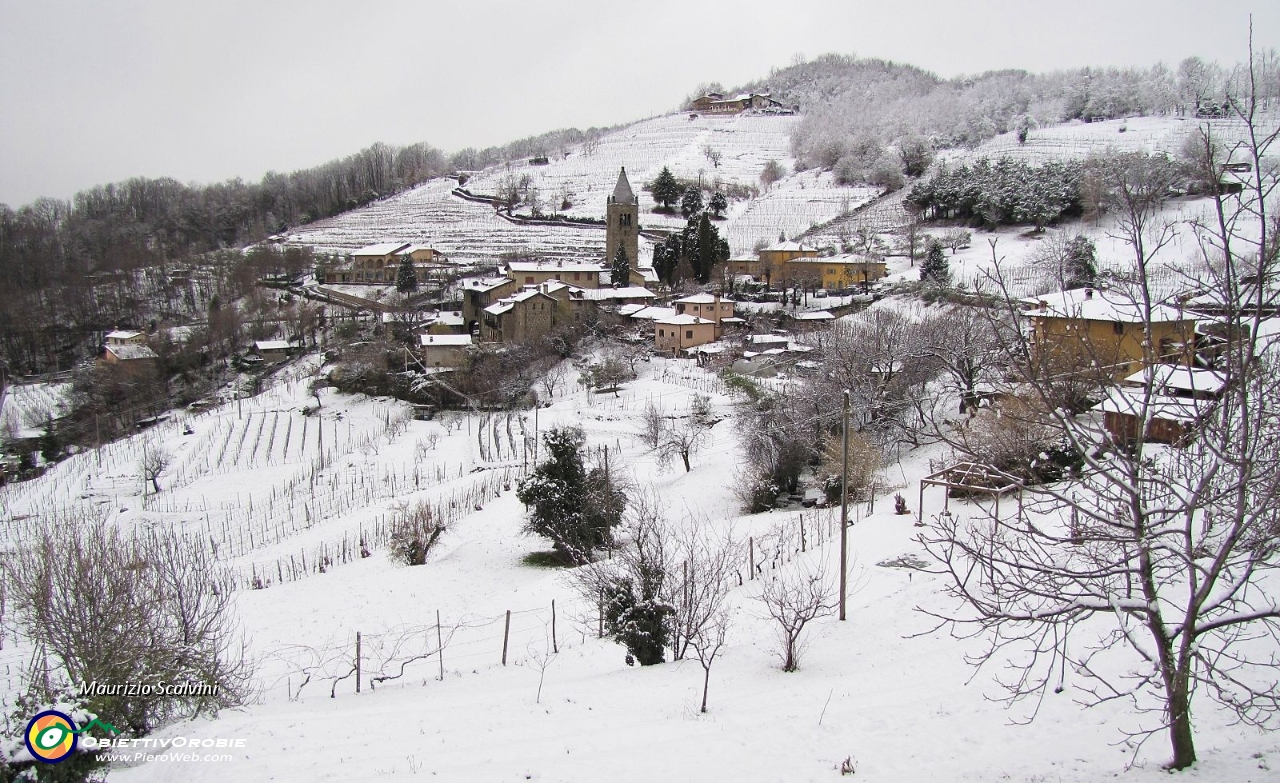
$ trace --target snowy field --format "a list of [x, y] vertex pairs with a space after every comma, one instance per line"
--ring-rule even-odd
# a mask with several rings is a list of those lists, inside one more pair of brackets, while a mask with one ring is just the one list
[[[962, 658], [980, 643], [954, 641], [915, 609], [947, 610], [938, 577], [887, 563], [904, 555], [923, 556], [913, 522], [942, 510], [941, 490], [926, 492], [924, 509], [917, 508], [917, 485], [939, 450], [906, 451], [883, 472], [874, 514], [862, 503], [853, 509], [850, 619], [817, 621], [798, 673], [781, 673], [773, 628], [756, 598], [764, 581], [792, 569], [837, 563], [836, 512], [805, 508], [742, 517], [731, 489], [739, 462], [732, 402], [719, 380], [686, 362], [654, 359], [617, 396], [582, 392], [574, 370], [538, 416], [458, 416], [429, 422], [410, 420], [402, 403], [323, 393], [319, 412], [307, 389], [315, 363], [292, 364], [259, 396], [172, 421], [101, 450], [71, 457], [37, 481], [0, 488], [0, 507], [9, 544], [21, 542], [33, 515], [75, 506], [98, 509], [121, 525], [170, 525], [201, 541], [211, 536], [234, 570], [239, 617], [261, 662], [262, 694], [257, 704], [160, 730], [158, 737], [209, 735], [246, 738], [248, 747], [234, 761], [198, 764], [154, 761], [110, 772], [112, 781], [373, 781], [426, 778], [455, 781], [831, 780], [848, 758], [861, 779], [877, 781], [1166, 781], [1161, 737], [1138, 752], [1117, 742], [1145, 720], [1118, 702], [1086, 711], [1071, 699], [1074, 683], [1046, 699], [1035, 722], [1019, 726], [1031, 708], [996, 705], [993, 670], [973, 674]], [[563, 571], [526, 566], [521, 558], [548, 545], [521, 531], [524, 513], [510, 486], [529, 461], [524, 434], [571, 422], [585, 427], [592, 449], [606, 448], [637, 484], [660, 493], [671, 520], [751, 541], [760, 576], [753, 581], [743, 552], [736, 561], [729, 646], [712, 671], [708, 714], [697, 713], [702, 673], [695, 660], [629, 669], [621, 646], [596, 638], [595, 607], [579, 598]], [[1202, 700], [1197, 718], [1202, 763], [1181, 777], [1199, 781], [1262, 781], [1280, 758], [1280, 740], [1235, 725]], [[648, 403], [682, 414], [696, 393], [706, 394], [722, 416], [688, 474], [678, 464], [664, 469], [635, 438]], [[398, 502], [430, 500], [452, 525], [425, 567], [394, 566], [375, 537]], [[356, 632], [363, 634], [366, 677], [393, 672], [416, 652], [433, 649], [438, 611], [445, 651], [410, 664], [404, 677], [356, 694], [351, 679], [332, 686], [320, 676], [350, 666]], [[156, 495], [145, 491], [136, 465], [143, 452], [157, 447], [174, 457]], [[1, 664], [11, 696], [29, 651], [7, 619]], [[557, 652], [544, 669], [555, 601]], [[892, 494], [906, 495], [912, 514], [894, 515]], [[507, 664], [502, 663], [503, 625], [512, 612]], [[351, 553], [361, 537], [375, 544], [367, 559]], [[303, 686], [304, 667], [318, 674]]]
[[[788, 173], [795, 164], [790, 155], [790, 133], [798, 118], [774, 116], [704, 117], [691, 121], [685, 113], [649, 119], [605, 135], [589, 150], [573, 149], [566, 158], [554, 154], [547, 165], [532, 165], [525, 161], [491, 167], [473, 176], [465, 187], [477, 195], [496, 195], [505, 179], [529, 177], [548, 213], [566, 197], [574, 206], [565, 215], [602, 219], [621, 167], [625, 165], [634, 192], [640, 198], [643, 227], [674, 229], [684, 226], [681, 217], [653, 213], [654, 202], [643, 188], [665, 165], [679, 178], [759, 187], [759, 175], [766, 161], [776, 159]], [[541, 226], [516, 225], [497, 216], [489, 205], [466, 201], [449, 194], [457, 183], [444, 178], [349, 213], [296, 228], [290, 234], [289, 243], [308, 245], [325, 252], [342, 252], [379, 241], [393, 240], [429, 244], [459, 261], [491, 261], [510, 253], [525, 253], [548, 258], [600, 259], [604, 252], [604, 232], [601, 227]], [[754, 198], [733, 201], [721, 227], [735, 254], [750, 252], [758, 242], [774, 243], [782, 233], [790, 238], [873, 199], [879, 192], [873, 188], [836, 186], [830, 173], [806, 172], [788, 176]], [[720, 155], [718, 167], [704, 153], [708, 145]], [[652, 248], [644, 239], [641, 257], [647, 262]]]

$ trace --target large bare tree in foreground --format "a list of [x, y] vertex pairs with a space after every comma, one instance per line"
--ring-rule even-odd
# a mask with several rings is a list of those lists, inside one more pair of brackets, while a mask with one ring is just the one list
[[[1260, 86], [1268, 61], [1255, 57], [1231, 84], [1234, 128], [1245, 128], [1229, 145], [1216, 138], [1227, 123], [1206, 123], [1197, 131], [1192, 162], [1211, 185], [1212, 217], [1186, 226], [1197, 236], [1203, 255], [1199, 277], [1218, 314], [1220, 346], [1213, 360], [1225, 387], [1219, 400], [1172, 400], [1161, 393], [1155, 372], [1123, 398], [1138, 422], [1123, 442], [1113, 441], [1092, 416], [1074, 415], [1056, 403], [1049, 379], [1026, 373], [1023, 391], [1039, 398], [1081, 464], [1068, 480], [1026, 487], [1018, 509], [971, 519], [941, 514], [920, 540], [942, 564], [961, 609], [939, 617], [957, 635], [977, 635], [989, 642], [973, 662], [1005, 667], [1000, 682], [1011, 701], [1042, 698], [1049, 687], [1062, 692], [1068, 668], [1080, 678], [1074, 693], [1086, 704], [1125, 700], [1144, 717], [1129, 731], [1136, 744], [1164, 731], [1172, 746], [1171, 769], [1183, 769], [1197, 761], [1192, 707], [1197, 695], [1211, 697], [1248, 725], [1272, 726], [1280, 715], [1280, 581], [1276, 573], [1280, 540], [1280, 354], [1268, 342], [1263, 315], [1276, 303], [1277, 273], [1274, 160], [1267, 158], [1277, 131], [1262, 124]], [[1101, 164], [1100, 176], [1108, 195], [1116, 234], [1134, 251], [1134, 276], [1122, 286], [1129, 305], [1143, 316], [1143, 365], [1156, 365], [1164, 351], [1153, 328], [1160, 308], [1179, 303], [1152, 283], [1155, 251], [1170, 239], [1170, 229], [1158, 219], [1167, 171], [1163, 162], [1129, 156]], [[1181, 448], [1154, 443], [1149, 436], [1155, 414], [1170, 415], [1171, 405], [1179, 406], [1190, 430]], [[1117, 383], [1099, 372], [1095, 396], [1117, 398]], [[1009, 346], [1023, 367], [1034, 367], [1026, 339]], [[1248, 163], [1242, 193], [1222, 185]]]

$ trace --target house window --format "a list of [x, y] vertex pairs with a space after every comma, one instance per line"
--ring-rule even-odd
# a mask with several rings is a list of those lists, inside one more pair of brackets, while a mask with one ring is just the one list
[[525, 279], [525, 283], [526, 285], [530, 285], [534, 284], [534, 277], [532, 276], [526, 276]]
[[658, 335], [661, 337], [665, 336], [665, 334], [664, 330], [660, 328], [658, 331]]
[[1113, 322], [1113, 330], [1116, 335], [1123, 335], [1125, 330], [1123, 322]]
[[574, 280], [576, 281], [580, 280], [580, 273], [578, 272], [574, 272]]
[[693, 331], [691, 330], [686, 330], [685, 335], [686, 339], [692, 339], [693, 337]]

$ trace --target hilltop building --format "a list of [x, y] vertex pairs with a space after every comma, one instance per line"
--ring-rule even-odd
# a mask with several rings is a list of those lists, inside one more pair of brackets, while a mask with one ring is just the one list
[[798, 111], [798, 106], [786, 106], [774, 99], [767, 93], [744, 93], [731, 97], [727, 97], [720, 93], [711, 92], [694, 99], [690, 104], [690, 110], [699, 113], [733, 115], [749, 110], [766, 111], [778, 113], [792, 114]]

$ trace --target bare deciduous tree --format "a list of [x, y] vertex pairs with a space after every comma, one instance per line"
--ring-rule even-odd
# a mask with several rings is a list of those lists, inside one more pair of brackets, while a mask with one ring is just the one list
[[822, 560], [800, 559], [788, 567], [778, 569], [776, 576], [766, 582], [759, 596], [769, 617], [776, 623], [781, 647], [782, 671], [791, 672], [797, 670], [803, 648], [804, 629], [817, 618], [831, 615], [837, 607], [835, 590]]
[[139, 466], [144, 482], [149, 482], [152, 486], [154, 493], [159, 493], [161, 488], [158, 482], [159, 478], [169, 465], [171, 458], [166, 450], [156, 447], [151, 447], [144, 451], [143, 455], [139, 462]]

